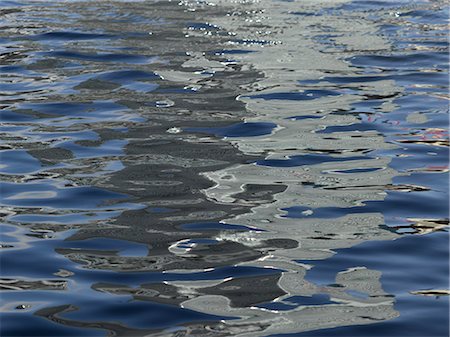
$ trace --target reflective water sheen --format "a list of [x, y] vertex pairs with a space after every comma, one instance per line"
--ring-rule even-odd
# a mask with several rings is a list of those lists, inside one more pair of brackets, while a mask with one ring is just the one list
[[446, 1], [275, 0], [253, 1], [200, 0], [166, 1], [7, 1], [0, 1], [1, 217], [1, 336], [445, 336], [449, 335], [448, 136], [448, 7]]

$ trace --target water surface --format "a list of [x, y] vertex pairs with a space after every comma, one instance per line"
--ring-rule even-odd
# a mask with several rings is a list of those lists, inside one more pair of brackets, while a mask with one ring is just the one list
[[72, 1], [0, 1], [1, 188], [1, 336], [419, 336], [448, 336], [449, 301], [442, 291], [449, 290], [448, 181], [448, 5], [442, 1], [294, 1], [232, 2], [218, 1]]

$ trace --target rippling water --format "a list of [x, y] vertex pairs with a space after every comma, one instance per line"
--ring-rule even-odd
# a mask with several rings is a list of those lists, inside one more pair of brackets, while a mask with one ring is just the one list
[[448, 138], [448, 6], [445, 1], [281, 1], [183, 1], [0, 1], [1, 189], [1, 336], [10, 336], [348, 336], [449, 336]]

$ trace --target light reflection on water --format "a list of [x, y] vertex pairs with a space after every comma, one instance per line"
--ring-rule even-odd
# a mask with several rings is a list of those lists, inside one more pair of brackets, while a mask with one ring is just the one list
[[68, 2], [62, 3], [2, 1], [0, 5], [1, 138], [2, 216], [1, 246], [2, 336], [103, 336], [110, 332], [120, 335], [264, 336], [276, 334], [342, 336], [448, 335], [448, 297], [413, 295], [413, 291], [448, 289], [448, 77], [447, 6], [439, 2], [354, 1], [337, 6], [275, 1], [264, 3], [220, 3], [215, 7], [202, 2]]

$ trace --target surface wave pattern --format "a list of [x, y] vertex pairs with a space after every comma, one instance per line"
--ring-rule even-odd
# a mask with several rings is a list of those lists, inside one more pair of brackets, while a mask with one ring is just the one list
[[262, 1], [173, 1], [0, 1], [0, 70], [1, 280], [1, 336], [380, 336], [449, 336], [448, 243], [448, 5], [443, 1], [348, 1], [342, 0]]

